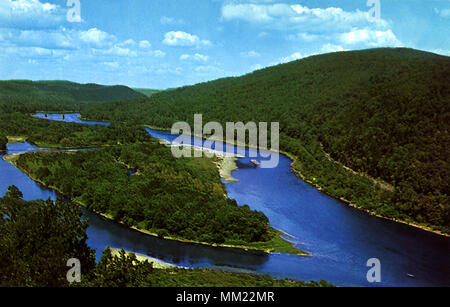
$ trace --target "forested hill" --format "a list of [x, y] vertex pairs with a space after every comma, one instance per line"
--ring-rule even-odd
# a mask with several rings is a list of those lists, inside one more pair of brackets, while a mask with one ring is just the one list
[[80, 107], [94, 102], [103, 102], [141, 97], [145, 95], [125, 86], [106, 86], [94, 84], [80, 84], [67, 81], [37, 81], [37, 82], [22, 80], [13, 80], [11, 81], [0, 81], [0, 107], [5, 112], [12, 111], [33, 112], [38, 110], [53, 111], [78, 111]]
[[[282, 149], [299, 157], [293, 168], [322, 187], [325, 192], [337, 197], [344, 198], [381, 215], [427, 225], [448, 232], [450, 223], [449, 185], [450, 171], [449, 155], [450, 91], [450, 58], [416, 50], [403, 49], [378, 49], [335, 53], [315, 56], [265, 69], [238, 78], [227, 78], [155, 94], [149, 98], [89, 106], [83, 110], [83, 116], [93, 119], [131, 120], [161, 127], [169, 127], [178, 120], [193, 122], [193, 113], [202, 113], [205, 121], [280, 122]], [[374, 190], [372, 181], [343, 170], [325, 156], [324, 150], [334, 159], [355, 170], [383, 180], [392, 185]]]

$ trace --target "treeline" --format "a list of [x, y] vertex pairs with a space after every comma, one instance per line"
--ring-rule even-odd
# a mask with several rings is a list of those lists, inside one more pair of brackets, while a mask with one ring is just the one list
[[60, 153], [29, 153], [20, 156], [16, 162], [17, 166], [49, 186], [55, 187], [67, 197], [77, 200], [84, 204], [88, 210], [110, 216], [116, 221], [158, 234], [162, 237], [168, 236], [196, 241], [215, 243], [244, 244], [254, 242], [268, 242], [271, 238], [269, 221], [263, 213], [250, 210], [248, 206], [239, 207], [235, 200], [226, 199], [226, 191], [220, 179], [215, 165], [212, 160], [204, 158], [194, 159], [183, 158], [179, 159], [174, 158], [169, 149], [155, 140], [142, 144], [136, 144], [107, 148], [101, 150], [77, 152], [72, 154]]
[[[0, 199], [0, 231], [0, 287], [65, 287], [69, 286], [82, 287], [170, 287], [177, 286], [190, 287], [215, 286], [252, 287], [256, 286], [267, 287], [306, 287], [331, 286], [325, 282], [318, 283], [283, 280], [277, 280], [267, 276], [262, 276], [214, 271], [203, 269], [188, 270], [182, 269], [154, 269], [149, 261], [139, 262], [134, 255], [128, 255], [122, 251], [118, 256], [113, 256], [110, 250], [106, 249], [99, 263], [95, 264], [95, 251], [87, 246], [87, 220], [82, 218], [81, 208], [71, 203], [59, 200], [52, 202], [52, 200], [27, 202], [22, 199], [22, 193], [14, 186], [10, 186], [5, 196]], [[68, 284], [67, 277], [68, 270], [67, 261], [72, 258], [79, 259], [81, 266], [81, 283]]]
[[[376, 49], [320, 55], [265, 69], [237, 78], [227, 78], [155, 94], [149, 98], [87, 106], [82, 111], [83, 117], [114, 121], [132, 121], [170, 129], [176, 121], [186, 121], [193, 124], [194, 113], [203, 114], [204, 121], [233, 122], [280, 122], [281, 134], [281, 148], [297, 156], [298, 160], [293, 169], [303, 174], [307, 180], [317, 183], [332, 196], [345, 198], [353, 203], [387, 217], [418, 223], [446, 232], [450, 231], [450, 206], [449, 189], [450, 167], [448, 149], [450, 145], [449, 129], [450, 115], [450, 58], [410, 49]], [[344, 170], [326, 157], [325, 154], [358, 172], [380, 179], [378, 186], [371, 180]]]
[[0, 81], [0, 113], [5, 112], [9, 113], [13, 112], [32, 113], [39, 111], [67, 112], [74, 111], [79, 111], [82, 107], [91, 103], [119, 100], [141, 97], [145, 95], [125, 86], [106, 86], [94, 84], [80, 84], [67, 81], [40, 81], [36, 82], [23, 80], [13, 80], [11, 81]]
[[[28, 141], [43, 147], [49, 147], [78, 148], [123, 144], [148, 141], [150, 137], [142, 127], [129, 124], [113, 124], [107, 127], [96, 125], [83, 125], [72, 123], [65, 123], [45, 120], [34, 118], [27, 114], [15, 113], [2, 113], [0, 116], [0, 136], [24, 136]], [[0, 149], [2, 142], [2, 138], [0, 137]]]

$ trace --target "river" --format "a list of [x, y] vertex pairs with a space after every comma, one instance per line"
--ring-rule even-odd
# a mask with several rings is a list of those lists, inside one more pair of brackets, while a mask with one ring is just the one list
[[[323, 279], [339, 286], [450, 286], [450, 267], [449, 263], [450, 239], [406, 225], [382, 219], [366, 214], [320, 192], [296, 177], [291, 170], [291, 159], [281, 154], [279, 166], [273, 169], [263, 169], [252, 165], [249, 158], [238, 159], [239, 169], [233, 173], [233, 177], [239, 180], [239, 183], [225, 183], [229, 197], [236, 200], [241, 205], [247, 204], [253, 209], [261, 211], [269, 218], [272, 226], [291, 235], [290, 241], [294, 242], [298, 247], [312, 254], [312, 258], [285, 254], [255, 255], [236, 250], [223, 249], [164, 240], [147, 236], [85, 211], [85, 216], [89, 219], [88, 242], [89, 246], [97, 249], [97, 260], [106, 246], [121, 248], [138, 253], [145, 254], [178, 265], [188, 267], [208, 267], [247, 272], [267, 273], [275, 277], [290, 278], [309, 281]], [[56, 198], [56, 193], [43, 188], [6, 161], [0, 160], [0, 195], [4, 194], [8, 186], [14, 184], [24, 193], [26, 200]], [[367, 281], [366, 275], [369, 268], [365, 265], [370, 258], [378, 258], [381, 263], [381, 283], [372, 284]], [[8, 154], [36, 150], [34, 146], [27, 143], [8, 144]], [[176, 137], [166, 132], [146, 129], [154, 137], [172, 141]], [[65, 115], [72, 122], [92, 124], [78, 119], [78, 114]], [[62, 115], [52, 115], [54, 120], [62, 119]], [[43, 114], [36, 114], [37, 117], [45, 118]], [[411, 279], [408, 274], [415, 275]]]

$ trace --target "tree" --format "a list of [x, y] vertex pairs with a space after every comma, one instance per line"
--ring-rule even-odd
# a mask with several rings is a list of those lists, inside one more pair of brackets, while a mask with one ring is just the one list
[[6, 146], [8, 142], [8, 139], [4, 136], [0, 136], [0, 151], [5, 151], [7, 150], [7, 146]]
[[69, 259], [76, 258], [81, 262], [82, 279], [88, 278], [95, 265], [95, 252], [88, 247], [86, 230], [88, 226], [86, 220], [82, 221], [82, 213], [80, 208], [60, 200], [54, 202], [50, 200], [42, 201], [27, 202], [20, 199], [22, 193], [15, 187], [11, 185], [6, 196], [0, 199], [0, 215], [4, 217], [0, 222], [0, 274], [0, 286], [38, 286], [42, 287], [49, 286], [69, 286], [66, 276], [68, 270], [67, 263]]
[[10, 197], [14, 199], [18, 199], [19, 200], [23, 198], [23, 193], [14, 185], [8, 187], [6, 195], [8, 197]]

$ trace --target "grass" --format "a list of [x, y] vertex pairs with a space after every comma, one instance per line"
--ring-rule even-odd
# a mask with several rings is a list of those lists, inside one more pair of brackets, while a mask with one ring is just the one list
[[8, 142], [9, 143], [22, 143], [27, 141], [28, 137], [26, 136], [7, 136]]
[[295, 254], [301, 256], [312, 256], [308, 253], [299, 249], [295, 248], [293, 243], [289, 242], [282, 238], [282, 236], [289, 237], [286, 234], [278, 230], [271, 228], [270, 233], [273, 237], [271, 241], [265, 242], [250, 243], [249, 246], [251, 247], [255, 247], [259, 249], [265, 249], [269, 252], [278, 252], [291, 254]]

